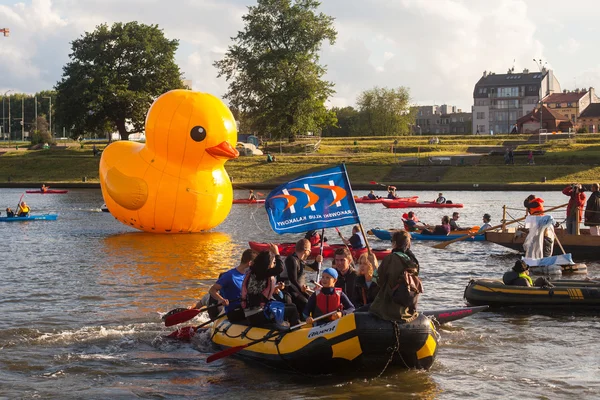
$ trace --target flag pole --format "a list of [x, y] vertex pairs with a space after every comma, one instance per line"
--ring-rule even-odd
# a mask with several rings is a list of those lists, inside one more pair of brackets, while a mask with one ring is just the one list
[[342, 164], [345, 176], [348, 183], [348, 186], [350, 190], [350, 196], [351, 200], [354, 204], [354, 208], [356, 209], [357, 217], [359, 221], [359, 228], [363, 237], [369, 256], [371, 256], [372, 252], [367, 236], [365, 233], [362, 223], [358, 214], [358, 208], [357, 208], [355, 203], [354, 202], [354, 196], [351, 184], [348, 176], [346, 167], [344, 162], [342, 162]]

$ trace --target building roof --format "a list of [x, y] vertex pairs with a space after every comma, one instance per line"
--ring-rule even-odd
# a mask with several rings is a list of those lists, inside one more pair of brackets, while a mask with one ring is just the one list
[[492, 73], [481, 77], [476, 86], [514, 86], [515, 84], [522, 85], [527, 85], [540, 84], [543, 78], [548, 72], [525, 73], [497, 74]]
[[579, 118], [596, 118], [600, 117], [600, 103], [593, 103], [588, 105], [588, 107], [584, 109], [584, 111], [580, 114]]
[[576, 102], [587, 95], [588, 95], [587, 90], [583, 91], [577, 92], [555, 93], [551, 94], [543, 99], [544, 103], [567, 103]]
[[[566, 116], [558, 112], [543, 106], [542, 116], [542, 120], [548, 120], [553, 119], [557, 121], [570, 121], [569, 117]], [[540, 121], [539, 113], [539, 109], [536, 108], [529, 113], [518, 119], [516, 123], [524, 123], [530, 121]]]

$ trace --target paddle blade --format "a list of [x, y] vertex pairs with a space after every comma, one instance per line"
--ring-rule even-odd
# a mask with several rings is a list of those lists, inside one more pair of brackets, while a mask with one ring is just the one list
[[207, 364], [208, 363], [227, 357], [236, 353], [242, 350], [247, 347], [248, 347], [248, 344], [244, 345], [243, 345], [230, 348], [217, 353], [213, 354], [206, 359]]
[[378, 183], [374, 181], [370, 181], [369, 183], [375, 185], [379, 184]]
[[192, 339], [196, 332], [196, 331], [195, 327], [191, 326], [181, 328], [177, 330], [166, 336], [168, 338], [181, 340], [188, 341]]
[[164, 320], [167, 327], [182, 323], [190, 320], [197, 316], [202, 310], [200, 309], [186, 309], [186, 310], [166, 316]]
[[433, 246], [432, 247], [436, 249], [444, 249], [453, 241], [447, 241], [445, 242], [441, 242]]

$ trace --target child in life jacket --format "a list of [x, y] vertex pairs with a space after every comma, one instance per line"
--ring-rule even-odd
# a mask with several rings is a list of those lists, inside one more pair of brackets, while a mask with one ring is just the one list
[[339, 311], [327, 319], [318, 321], [317, 325], [338, 319], [345, 315], [354, 312], [354, 306], [340, 288], [334, 288], [338, 277], [338, 273], [336, 269], [332, 268], [326, 268], [323, 272], [320, 281], [321, 288], [311, 295], [305, 308], [303, 313], [307, 323], [313, 323], [313, 319], [338, 309]]

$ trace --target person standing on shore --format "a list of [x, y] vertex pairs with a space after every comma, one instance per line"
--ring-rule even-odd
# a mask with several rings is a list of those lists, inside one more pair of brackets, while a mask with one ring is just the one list
[[590, 235], [596, 236], [600, 236], [600, 194], [599, 187], [598, 183], [594, 183], [591, 188], [592, 192], [587, 202], [585, 213], [585, 220], [584, 225], [589, 226], [590, 231]]

